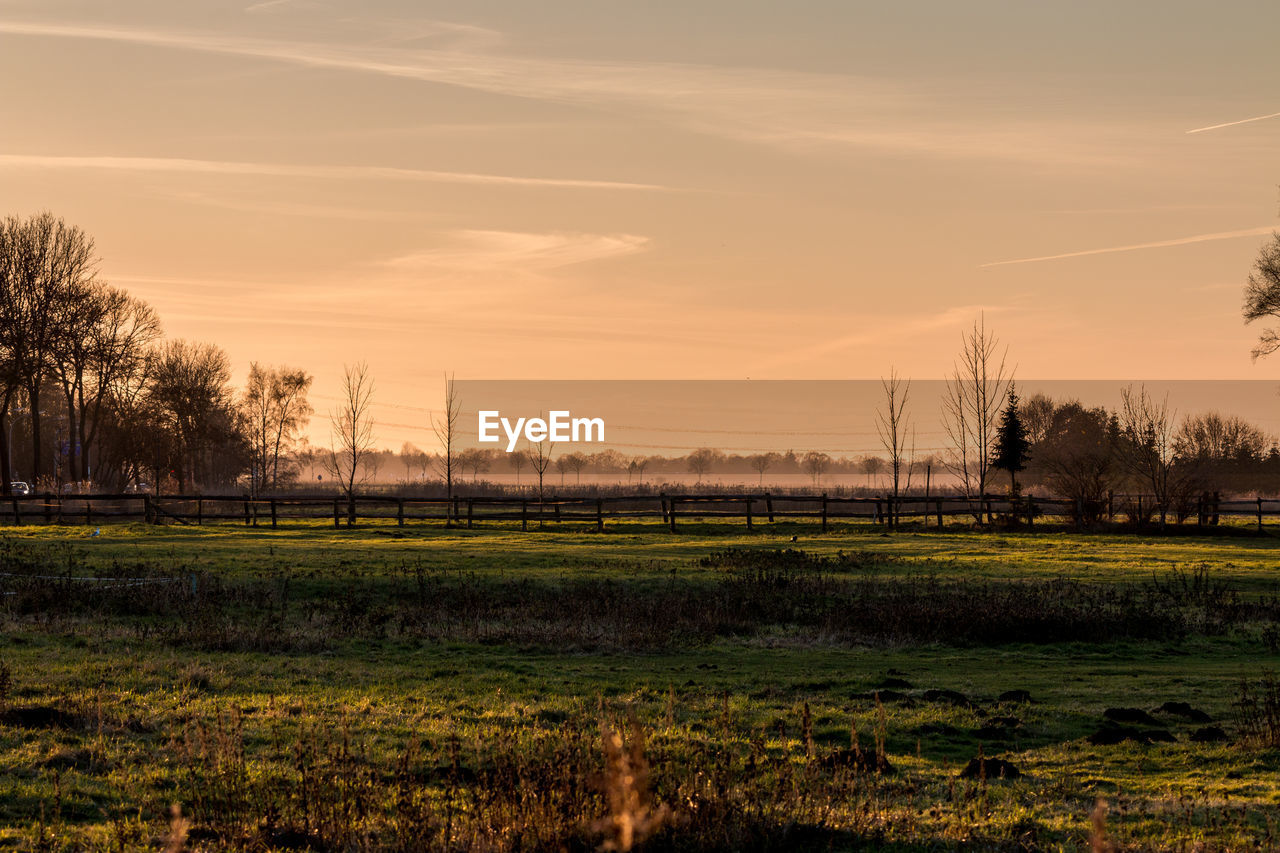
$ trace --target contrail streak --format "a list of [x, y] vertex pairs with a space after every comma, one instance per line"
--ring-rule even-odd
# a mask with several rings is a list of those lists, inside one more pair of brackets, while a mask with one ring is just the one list
[[378, 179], [486, 185], [621, 190], [674, 191], [669, 187], [651, 184], [567, 178], [544, 178], [371, 166], [322, 165], [317, 166], [177, 158], [0, 154], [0, 168], [48, 168], [248, 175], [332, 179]]
[[1186, 131], [1187, 134], [1193, 134], [1254, 122], [1280, 117], [1280, 112], [1276, 113], [1223, 123], [1194, 129]]
[[1007, 260], [980, 264], [979, 269], [999, 266], [1030, 263], [1087, 256], [1184, 245], [1203, 242], [1269, 234], [1275, 230], [1274, 225], [1236, 231], [1211, 233], [1155, 242], [1086, 250], [1045, 256]]

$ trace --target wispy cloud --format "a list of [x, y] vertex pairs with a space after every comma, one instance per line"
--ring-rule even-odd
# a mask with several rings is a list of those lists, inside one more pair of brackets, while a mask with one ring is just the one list
[[1195, 134], [1219, 129], [1229, 127], [1276, 118], [1280, 118], [1280, 112], [1259, 116], [1202, 127], [1186, 131], [1187, 134]]
[[661, 115], [693, 131], [792, 149], [847, 148], [944, 158], [985, 159], [1060, 166], [1066, 163], [1142, 163], [1126, 140], [1078, 120], [1030, 121], [998, 114], [975, 121], [975, 105], [965, 106], [964, 93], [915, 90], [874, 78], [837, 74], [655, 62], [592, 61], [497, 54], [478, 37], [431, 47], [313, 43], [150, 28], [0, 20], [0, 34], [107, 41], [255, 58], [314, 68], [343, 70], [462, 87], [500, 95]]
[[632, 254], [642, 250], [648, 242], [647, 238], [631, 234], [534, 233], [481, 230], [461, 230], [450, 233], [447, 245], [407, 254], [386, 260], [381, 265], [399, 271], [415, 271], [432, 269], [466, 272], [488, 272], [504, 270], [527, 272], [550, 269]]
[[501, 186], [611, 190], [674, 191], [674, 188], [653, 184], [566, 178], [545, 178], [357, 165], [302, 165], [180, 158], [14, 154], [0, 154], [0, 168], [41, 169], [66, 169], [263, 176], [332, 179], [373, 179]]
[[1262, 235], [1272, 233], [1274, 226], [1261, 227], [1236, 231], [1210, 233], [1152, 242], [1069, 252], [1051, 255], [998, 261], [980, 264], [979, 269], [1009, 265], [1032, 263], [1088, 256], [1185, 245], [1197, 243]]

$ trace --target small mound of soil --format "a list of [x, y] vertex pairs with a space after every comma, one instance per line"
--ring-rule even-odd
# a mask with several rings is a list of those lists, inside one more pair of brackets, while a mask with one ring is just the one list
[[876, 688], [887, 689], [913, 689], [913, 684], [905, 679], [897, 677], [888, 677], [879, 682]]
[[1166, 701], [1157, 710], [1164, 713], [1181, 717], [1194, 722], [1211, 722], [1212, 718], [1207, 713], [1195, 708], [1188, 703], [1175, 701]]
[[1105, 726], [1087, 737], [1089, 743], [1096, 746], [1101, 745], [1116, 745], [1129, 741], [1145, 745], [1150, 745], [1156, 742], [1176, 742], [1176, 738], [1168, 732], [1163, 730], [1144, 730], [1129, 726]]
[[986, 719], [983, 724], [985, 726], [997, 726], [1007, 728], [1016, 728], [1021, 726], [1021, 722], [1019, 718], [1011, 716], [997, 716]]
[[1228, 740], [1228, 736], [1224, 730], [1217, 726], [1208, 726], [1196, 730], [1188, 737], [1192, 742], [1203, 743], [1211, 743], [1222, 742]]
[[974, 757], [961, 771], [958, 777], [968, 779], [983, 778], [987, 780], [1020, 778], [1023, 774], [1015, 765], [1003, 759], [983, 757]]
[[1163, 726], [1164, 724], [1139, 708], [1109, 708], [1104, 711], [1104, 718], [1113, 722], [1125, 724], [1137, 724], [1151, 726]]
[[68, 748], [60, 751], [41, 762], [40, 766], [51, 769], [74, 769], [84, 771], [90, 771], [100, 766], [89, 749], [72, 749]]
[[822, 766], [831, 769], [846, 767], [852, 768], [859, 772], [876, 772], [888, 774], [894, 772], [894, 768], [886, 757], [876, 755], [873, 751], [858, 747], [851, 747], [838, 750], [824, 757], [821, 761]]
[[953, 690], [945, 689], [931, 689], [924, 692], [922, 698], [927, 701], [932, 702], [939, 702], [966, 707], [972, 707], [973, 703], [963, 694]]
[[9, 709], [0, 715], [0, 723], [22, 729], [63, 728], [71, 728], [80, 724], [80, 717], [51, 706], [29, 706]]
[[973, 736], [981, 740], [987, 741], [992, 740], [1004, 740], [1011, 736], [1011, 731], [1003, 726], [995, 726], [985, 725], [981, 727], [973, 730]]
[[998, 697], [998, 701], [1002, 703], [1019, 704], [1030, 704], [1033, 700], [1029, 691], [1018, 689], [1003, 692]]

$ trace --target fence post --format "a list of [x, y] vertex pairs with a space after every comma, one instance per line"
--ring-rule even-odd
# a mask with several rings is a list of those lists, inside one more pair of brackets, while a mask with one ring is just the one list
[[340, 498], [334, 497], [333, 514], [335, 528], [340, 528]]
[[203, 525], [203, 502], [202, 498], [197, 498], [197, 521], [198, 525]]
[[521, 499], [521, 519], [522, 531], [528, 531], [528, 503], [527, 499]]
[[674, 497], [670, 497], [668, 505], [668, 515], [670, 530], [673, 534], [676, 530], [676, 505], [677, 499]]
[[1075, 500], [1075, 524], [1077, 531], [1083, 530], [1084, 524], [1084, 503], [1082, 498], [1078, 497]]
[[271, 498], [269, 503], [271, 519], [271, 525], [273, 528], [277, 528], [278, 518], [277, 502], [275, 498]]
[[766, 510], [768, 521], [772, 524], [774, 521], [774, 515], [772, 497], [770, 493], [765, 493], [765, 500]]
[[467, 518], [466, 527], [471, 530], [473, 523], [473, 516], [474, 502], [472, 498], [467, 498]]
[[143, 494], [144, 521], [147, 523], [152, 523], [152, 515], [151, 496], [148, 492]]
[[1212, 493], [1212, 508], [1211, 525], [1216, 526], [1219, 524], [1220, 494], [1217, 490]]
[[86, 526], [92, 526], [92, 499], [86, 497], [85, 504], [85, 522]]
[[405, 502], [403, 498], [397, 498], [397, 524], [399, 527], [403, 527], [405, 522]]
[[745, 503], [746, 526], [748, 530], [753, 530], [752, 504], [752, 500], [749, 496]]
[[244, 524], [247, 526], [251, 524], [250, 513], [250, 504], [248, 500], [243, 501], [243, 508]]
[[597, 528], [598, 532], [603, 532], [604, 528], [603, 499], [598, 497], [596, 500], [596, 512]]
[[44, 519], [44, 523], [47, 525], [51, 523], [51, 499], [52, 495], [46, 495], [43, 501]]
[[943, 501], [940, 496], [936, 501], [937, 525], [939, 529], [943, 529]]
[[16, 498], [12, 499], [15, 526], [22, 526], [20, 503]]
[[879, 498], [874, 499], [873, 519], [873, 523], [880, 523], [881, 519], [881, 503]]
[[821, 528], [823, 532], [826, 532], [828, 528], [828, 503], [827, 494], [823, 493], [821, 497]]
[[1033, 527], [1034, 521], [1034, 503], [1032, 494], [1028, 493], [1026, 497], [1027, 504], [1026, 509], [1026, 515], [1028, 528]]

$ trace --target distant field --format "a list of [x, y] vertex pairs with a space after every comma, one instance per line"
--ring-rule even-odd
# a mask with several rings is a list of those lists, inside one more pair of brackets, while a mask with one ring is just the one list
[[[899, 849], [1078, 849], [1086, 845], [1097, 800], [1108, 801], [1105, 834], [1135, 849], [1266, 849], [1280, 846], [1280, 689], [1264, 675], [1280, 666], [1279, 539], [1239, 535], [1216, 538], [845, 530], [821, 537], [805, 524], [747, 534], [739, 527], [691, 524], [674, 537], [651, 526], [595, 531], [444, 530], [434, 527], [336, 529], [332, 526], [280, 528], [123, 526], [7, 529], [0, 541], [0, 661], [0, 846], [49, 849], [160, 847], [177, 832], [166, 812], [180, 803], [191, 849], [595, 849], [635, 822], [648, 849], [847, 849], [890, 842]], [[641, 754], [610, 753], [602, 728], [647, 738]], [[977, 756], [1007, 760], [1020, 776], [1006, 780], [990, 762], [969, 779], [960, 773]], [[628, 790], [626, 760], [643, 776]]]

